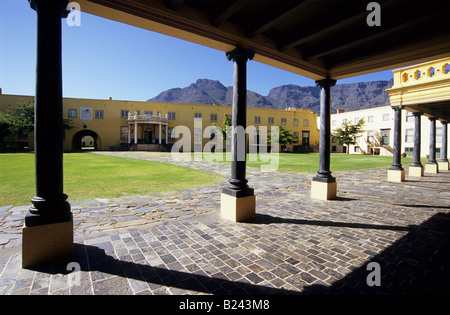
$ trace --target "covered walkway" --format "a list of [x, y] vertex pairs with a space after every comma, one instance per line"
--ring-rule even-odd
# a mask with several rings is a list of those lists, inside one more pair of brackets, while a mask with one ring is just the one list
[[[259, 294], [450, 294], [450, 171], [416, 178], [406, 175], [406, 181], [400, 184], [386, 181], [386, 169], [345, 172], [335, 172], [340, 183], [337, 200], [321, 201], [309, 197], [311, 175], [279, 172], [261, 172], [257, 169], [248, 168], [248, 177], [254, 184], [258, 212], [253, 220], [237, 223], [220, 218], [220, 198], [217, 185], [194, 190], [172, 192], [159, 196], [136, 196], [108, 202], [103, 200], [103, 208], [97, 204], [74, 206], [75, 238], [75, 260], [81, 268], [79, 285], [70, 285], [68, 271], [54, 269], [48, 263], [42, 268], [21, 269], [20, 243], [0, 250], [0, 294]], [[228, 172], [223, 167], [215, 168], [215, 163], [176, 161], [168, 159], [169, 154], [153, 154], [141, 155], [134, 153], [141, 158], [177, 163], [213, 172]], [[126, 209], [142, 221], [133, 220], [119, 228], [112, 228], [101, 224], [105, 216], [120, 209]], [[164, 212], [152, 223], [145, 219], [148, 209], [161, 201], [179, 215], [164, 216]], [[368, 286], [366, 281], [371, 271], [367, 269], [369, 262], [379, 263], [381, 273], [381, 286]], [[83, 217], [87, 217], [86, 222], [100, 227], [94, 231], [82, 228]], [[184, 210], [187, 202], [196, 214]]]
[[[381, 1], [374, 9], [362, 2], [335, 1], [320, 5], [310, 0], [286, 2], [241, 0], [232, 1], [160, 0], [87, 0], [79, 1], [82, 11], [172, 36], [224, 51], [234, 70], [232, 118], [233, 136], [232, 157], [229, 182], [222, 186], [220, 217], [213, 212], [194, 218], [127, 231], [116, 230], [92, 239], [74, 239], [74, 213], [63, 190], [61, 19], [67, 17], [67, 0], [53, 1], [29, 0], [37, 16], [37, 43], [35, 117], [36, 194], [26, 215], [22, 241], [22, 258], [17, 251], [9, 254], [2, 251], [2, 290], [9, 293], [49, 292], [76, 293], [75, 287], [64, 287], [64, 276], [32, 271], [32, 265], [61, 258], [77, 259], [83, 270], [81, 290], [87, 293], [121, 293], [200, 292], [204, 293], [275, 292], [283, 293], [338, 289], [347, 292], [366, 290], [364, 267], [369, 260], [379, 260], [385, 279], [380, 290], [410, 293], [421, 287], [422, 292], [448, 292], [448, 173], [438, 174], [401, 185], [385, 182], [386, 171], [344, 173], [337, 186], [337, 174], [331, 175], [330, 156], [330, 125], [331, 89], [339, 79], [448, 57], [450, 32], [447, 17], [450, 3], [442, 1]], [[320, 91], [320, 160], [316, 176], [307, 180], [283, 181], [284, 174], [271, 173], [267, 189], [247, 173], [245, 160], [238, 160], [238, 146], [243, 142], [236, 131], [246, 127], [246, 98], [247, 62], [255, 60], [314, 79]], [[395, 149], [401, 141], [400, 126], [402, 106], [395, 106]], [[391, 170], [403, 180], [400, 152], [396, 149]], [[449, 104], [434, 109], [438, 112], [431, 120], [443, 119]], [[222, 219], [226, 217], [239, 222], [247, 218], [252, 222], [239, 224]], [[320, 199], [335, 199], [331, 201], [314, 200], [308, 196]], [[432, 164], [435, 151], [429, 150]]]

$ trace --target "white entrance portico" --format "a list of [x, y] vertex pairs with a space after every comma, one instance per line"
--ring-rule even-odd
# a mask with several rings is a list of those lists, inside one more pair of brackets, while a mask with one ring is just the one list
[[[141, 115], [136, 111], [134, 115], [128, 114], [128, 144], [132, 150], [159, 151], [161, 146], [168, 143], [168, 118], [160, 115], [145, 114]], [[132, 143], [131, 136], [133, 133], [133, 141]], [[162, 126], [164, 126], [164, 132]]]

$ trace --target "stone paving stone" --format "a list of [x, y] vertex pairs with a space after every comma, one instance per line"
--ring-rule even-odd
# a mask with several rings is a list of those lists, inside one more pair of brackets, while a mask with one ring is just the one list
[[[75, 226], [76, 259], [82, 267], [80, 286], [68, 286], [68, 274], [50, 274], [46, 272], [21, 269], [20, 246], [21, 237], [20, 214], [26, 208], [1, 208], [0, 225], [0, 294], [239, 294], [249, 294], [267, 292], [274, 294], [358, 293], [371, 292], [366, 285], [366, 264], [372, 260], [381, 264], [384, 284], [376, 292], [383, 293], [437, 292], [444, 294], [450, 293], [449, 252], [449, 186], [444, 179], [440, 184], [432, 177], [396, 184], [386, 182], [386, 170], [372, 170], [336, 173], [339, 199], [325, 202], [309, 199], [310, 175], [285, 173], [265, 173], [249, 168], [248, 173], [249, 184], [257, 190], [257, 216], [249, 222], [235, 223], [221, 219], [219, 214], [220, 190], [226, 178], [220, 184], [175, 192], [134, 196], [78, 202], [74, 212]], [[218, 167], [213, 163], [186, 163], [189, 167], [228, 175], [229, 166]], [[150, 155], [155, 160], [168, 162], [168, 155]], [[449, 172], [436, 175], [443, 178], [450, 177]], [[139, 157], [148, 159], [150, 154]]]

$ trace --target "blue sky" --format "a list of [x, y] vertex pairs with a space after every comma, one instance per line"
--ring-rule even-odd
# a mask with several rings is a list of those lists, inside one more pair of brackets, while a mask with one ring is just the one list
[[[62, 23], [63, 49], [63, 92], [65, 97], [90, 98], [106, 99], [110, 97], [114, 99], [143, 101], [153, 97], [165, 90], [175, 87], [185, 87], [200, 78], [219, 80], [226, 86], [231, 86], [233, 78], [233, 64], [226, 59], [224, 52], [109, 20], [82, 13], [81, 18], [81, 26], [68, 26], [64, 19]], [[0, 86], [5, 94], [15, 94], [34, 95], [35, 79], [36, 28], [36, 13], [30, 8], [27, 0], [0, 0]], [[248, 64], [248, 76], [247, 83], [248, 89], [266, 96], [271, 88], [285, 84], [294, 84], [304, 86], [315, 85], [313, 80], [250, 60]], [[387, 80], [392, 79], [392, 70], [338, 81], [338, 83], [349, 83], [362, 81]]]

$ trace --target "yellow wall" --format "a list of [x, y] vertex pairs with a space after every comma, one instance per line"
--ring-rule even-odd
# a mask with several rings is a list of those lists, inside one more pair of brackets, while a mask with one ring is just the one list
[[[64, 150], [68, 151], [72, 150], [72, 141], [76, 133], [82, 130], [90, 130], [99, 135], [98, 150], [110, 150], [128, 141], [121, 141], [120, 136], [121, 126], [128, 126], [127, 118], [121, 118], [121, 110], [127, 110], [132, 115], [138, 110], [142, 116], [147, 111], [152, 111], [154, 116], [160, 111], [163, 118], [169, 112], [175, 112], [175, 120], [168, 120], [168, 127], [171, 128], [180, 125], [186, 126], [190, 129], [192, 137], [192, 150], [194, 141], [194, 113], [202, 113], [202, 125], [203, 129], [213, 124], [222, 125], [224, 114], [231, 115], [231, 107], [223, 106], [149, 102], [111, 100], [63, 98], [63, 115], [67, 118], [69, 109], [75, 109], [77, 113], [77, 118], [71, 118], [71, 123], [75, 128], [65, 131]], [[254, 125], [257, 130], [259, 126], [269, 126], [268, 121], [269, 117], [274, 117], [274, 125], [281, 125], [281, 119], [286, 117], [286, 124], [282, 127], [291, 132], [298, 132], [300, 141], [296, 145], [301, 144], [302, 131], [310, 131], [310, 145], [319, 145], [319, 131], [317, 127], [317, 115], [308, 109], [293, 109], [283, 110], [248, 108], [247, 113], [247, 126]], [[9, 105], [23, 101], [33, 101], [33, 96], [7, 95], [0, 95], [0, 111], [5, 111]], [[80, 111], [83, 107], [92, 109], [92, 120], [80, 119]], [[103, 111], [103, 119], [95, 118], [95, 111]], [[33, 149], [33, 136], [29, 135], [28, 140], [30, 149]], [[217, 114], [217, 122], [210, 121], [210, 114]], [[154, 137], [158, 140], [158, 125], [154, 125], [155, 132]], [[131, 142], [134, 138], [134, 126], [131, 124]], [[165, 126], [162, 126], [162, 139], [164, 144], [165, 136]], [[260, 124], [255, 123], [255, 116], [260, 117]], [[138, 127], [138, 138], [141, 138], [141, 127]], [[203, 146], [208, 142], [209, 138], [203, 138]], [[294, 119], [298, 119], [298, 126], [294, 126]], [[304, 127], [304, 120], [308, 120], [309, 125]], [[290, 151], [294, 150], [292, 145], [287, 145]]]

